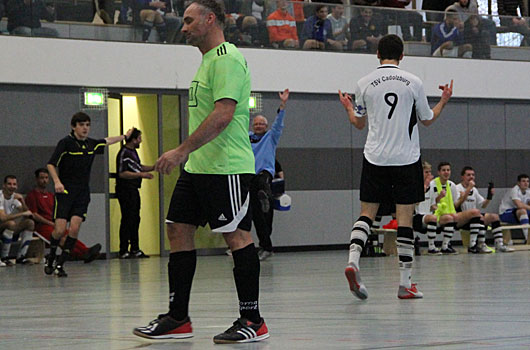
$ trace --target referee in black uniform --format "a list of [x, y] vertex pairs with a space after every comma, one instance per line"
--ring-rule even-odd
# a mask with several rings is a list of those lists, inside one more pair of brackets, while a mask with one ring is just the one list
[[[82, 112], [77, 112], [71, 119], [71, 133], [59, 141], [55, 150], [48, 163], [47, 168], [54, 182], [56, 197], [56, 203], [54, 216], [55, 226], [50, 243], [50, 252], [46, 259], [45, 266], [45, 273], [49, 275], [55, 272], [58, 277], [68, 277], [64, 269], [64, 264], [78, 237], [81, 224], [85, 219], [90, 199], [90, 191], [89, 184], [91, 167], [96, 154], [103, 154], [104, 146], [116, 143], [125, 139], [133, 132], [131, 128], [126, 135], [115, 136], [97, 140], [88, 137], [90, 129], [90, 117]], [[68, 222], [70, 223], [67, 237], [64, 244], [62, 254], [57, 257], [56, 252], [60, 239], [64, 235]]]
[[150, 166], [142, 165], [137, 151], [142, 141], [142, 135], [139, 129], [134, 128], [130, 138], [126, 139], [126, 143], [117, 154], [116, 161], [117, 176], [116, 183], [116, 193], [120, 205], [121, 217], [119, 236], [120, 240], [120, 248], [119, 255], [120, 259], [137, 258], [150, 258], [139, 247], [139, 233], [141, 200], [139, 190], [143, 179], [153, 179], [153, 174], [149, 173], [154, 170], [154, 165]]

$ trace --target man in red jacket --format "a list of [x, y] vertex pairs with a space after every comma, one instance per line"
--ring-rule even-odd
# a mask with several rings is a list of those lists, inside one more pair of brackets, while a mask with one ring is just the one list
[[[49, 180], [48, 169], [42, 168], [35, 170], [36, 186], [26, 197], [26, 203], [29, 209], [33, 214], [35, 224], [35, 231], [48, 240], [50, 240], [54, 227], [53, 217], [55, 200], [54, 194], [46, 190]], [[101, 244], [96, 244], [89, 249], [85, 244], [78, 240], [75, 245], [71, 255], [75, 258], [82, 259], [87, 264], [100, 256]], [[65, 236], [61, 240], [61, 247], [63, 244], [66, 236], [69, 232], [65, 232]]]

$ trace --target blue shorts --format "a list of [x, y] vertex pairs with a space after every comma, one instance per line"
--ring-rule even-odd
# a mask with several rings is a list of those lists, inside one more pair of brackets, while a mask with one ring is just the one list
[[[516, 214], [517, 208], [513, 208], [507, 210], [500, 215], [500, 220], [507, 223], [514, 224], [519, 224], [520, 222], [518, 219]], [[527, 211], [527, 215], [530, 216], [530, 212], [528, 209]]]

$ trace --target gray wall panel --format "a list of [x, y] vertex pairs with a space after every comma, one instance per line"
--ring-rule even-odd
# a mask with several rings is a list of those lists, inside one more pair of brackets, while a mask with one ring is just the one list
[[[469, 150], [469, 165], [475, 169], [476, 175], [476, 182], [478, 187], [483, 187], [487, 188], [489, 182], [493, 181], [496, 187], [507, 187], [506, 170], [505, 166], [506, 158], [505, 159], [506, 151], [502, 149], [500, 150]], [[460, 179], [461, 168], [456, 168], [454, 174], [458, 175], [458, 179]]]
[[81, 228], [79, 239], [88, 246], [98, 243], [102, 244], [102, 252], [106, 252], [106, 222], [105, 218], [107, 217], [105, 209], [106, 198], [105, 194], [93, 194], [91, 196], [91, 201], [88, 208], [87, 217]]
[[318, 149], [302, 148], [281, 148], [277, 150], [277, 157], [280, 162], [285, 173], [286, 181], [286, 187], [290, 190], [294, 191], [307, 190], [340, 190], [351, 189], [352, 185], [352, 150], [348, 148], [339, 148], [335, 149], [327, 148]]
[[349, 244], [354, 209], [352, 205], [352, 199], [355, 191], [286, 191], [292, 197], [292, 206], [289, 212], [275, 212], [272, 239], [274, 246], [290, 246], [336, 244]]
[[[516, 184], [517, 180], [517, 176], [522, 173], [528, 174], [530, 175], [530, 149], [524, 150], [517, 149], [515, 150], [506, 150], [506, 187], [512, 187]], [[529, 137], [527, 134], [527, 138]]]
[[[278, 147], [315, 148], [335, 148], [352, 147], [352, 137], [351, 132], [352, 128], [343, 107], [340, 103], [337, 96], [306, 94], [291, 94], [286, 109], [286, 115], [284, 120], [285, 126], [283, 134]], [[271, 126], [275, 117], [279, 102], [278, 94], [263, 94], [263, 109], [262, 113], [267, 117]], [[362, 139], [362, 133], [355, 136]]]
[[530, 149], [530, 104], [516, 103], [508, 103], [505, 105], [506, 127], [507, 136], [506, 143], [506, 149]]
[[[54, 145], [63, 137], [70, 132], [70, 120], [72, 115], [79, 111], [79, 88], [72, 88], [37, 86], [12, 86], [0, 85], [0, 114], [3, 126], [9, 126], [9, 132], [4, 133], [0, 141], [0, 145], [14, 146], [19, 145], [28, 145], [47, 146]], [[91, 112], [87, 113], [92, 117], [92, 124], [91, 137], [104, 137], [102, 123], [106, 123], [106, 111], [101, 112]]]
[[504, 149], [506, 146], [506, 134], [504, 114], [504, 106], [492, 101], [471, 101], [469, 104], [469, 149]]
[[[430, 126], [426, 127], [419, 123], [420, 139], [421, 148], [456, 149], [468, 149], [468, 139], [467, 102], [456, 101], [451, 103], [446, 106], [438, 120]], [[435, 106], [432, 102], [430, 106]]]

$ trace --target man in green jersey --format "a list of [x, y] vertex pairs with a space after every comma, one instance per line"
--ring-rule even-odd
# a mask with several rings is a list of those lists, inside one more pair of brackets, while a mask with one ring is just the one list
[[189, 136], [180, 146], [163, 154], [156, 163], [155, 170], [166, 175], [188, 158], [183, 171], [176, 185], [166, 219], [171, 254], [168, 266], [169, 273], [170, 304], [168, 313], [160, 315], [146, 326], [133, 329], [133, 334], [150, 339], [169, 339], [188, 338], [193, 336], [188, 310], [190, 292], [196, 264], [196, 253], [194, 243], [194, 234], [198, 226], [208, 223], [213, 231], [222, 233], [233, 254], [234, 264], [234, 275], [239, 302], [240, 316], [228, 330], [214, 337], [214, 343], [234, 343], [259, 341], [269, 337], [267, 327], [260, 315], [258, 305], [260, 264], [250, 233], [251, 223], [249, 211], [249, 185], [254, 173], [254, 158], [248, 135], [249, 118], [248, 103], [250, 92], [250, 76], [246, 61], [235, 46], [225, 41], [223, 33], [224, 7], [221, 2], [213, 0], [196, 0], [188, 7], [183, 15], [184, 25], [182, 30], [190, 44], [199, 48], [203, 56], [202, 62], [191, 84], [189, 92]]

